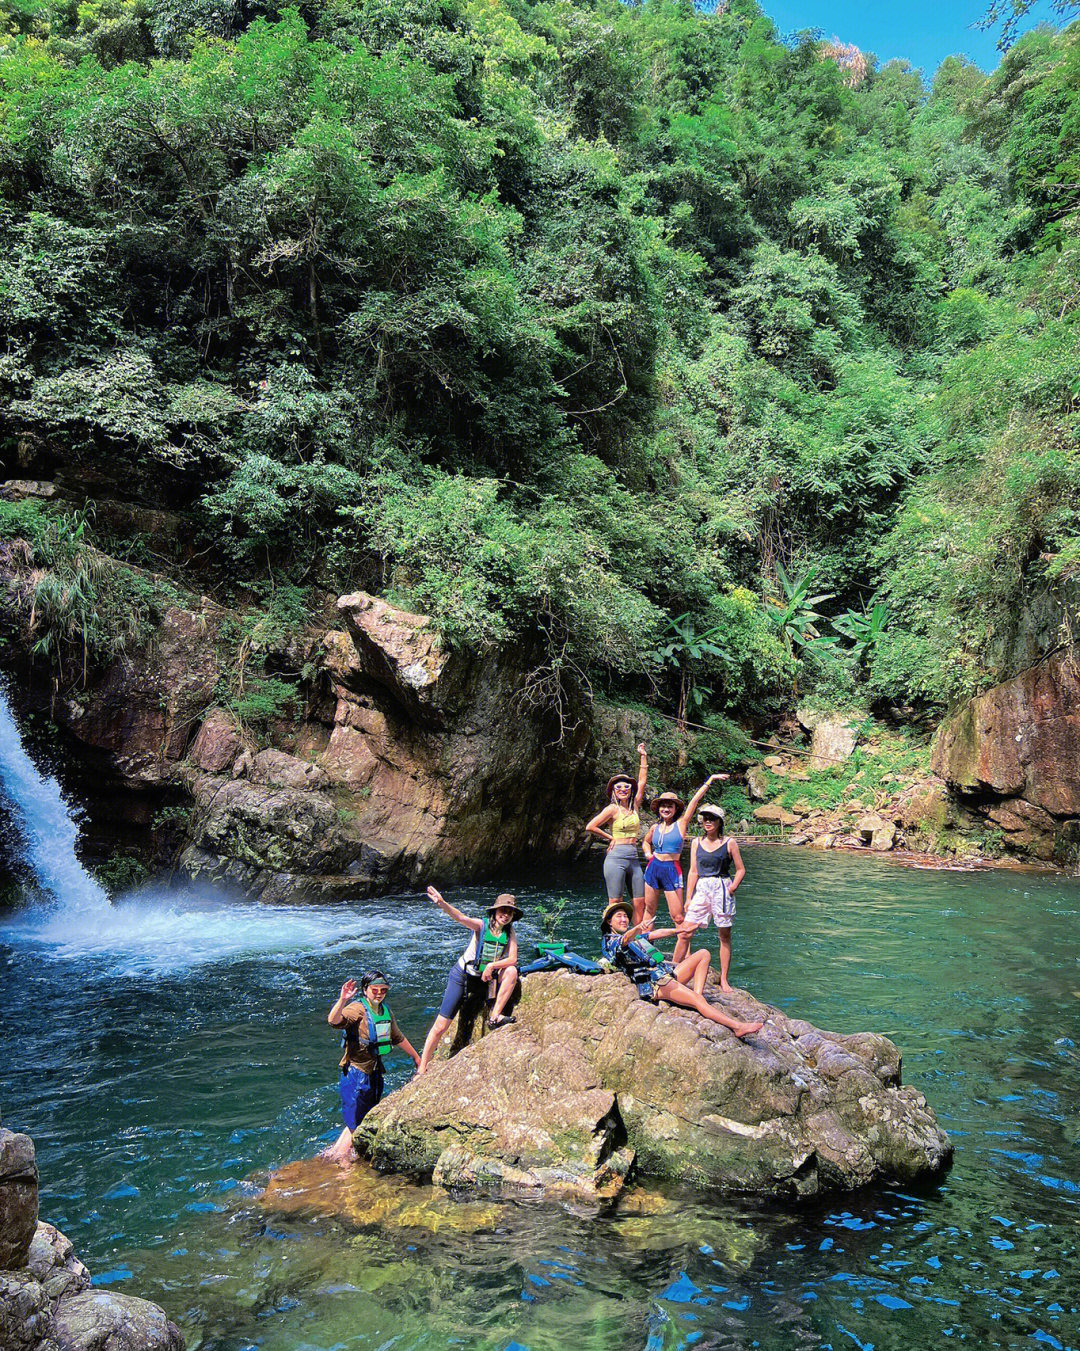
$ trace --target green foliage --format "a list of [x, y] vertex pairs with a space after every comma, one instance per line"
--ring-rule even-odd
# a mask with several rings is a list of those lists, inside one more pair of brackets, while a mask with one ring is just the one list
[[[907, 62], [842, 64], [838, 49], [807, 34], [785, 42], [752, 0], [702, 10], [687, 1], [343, 0], [285, 9], [212, 0], [0, 0], [0, 459], [60, 461], [107, 499], [181, 514], [196, 544], [183, 555], [193, 582], [246, 606], [227, 697], [255, 725], [295, 713], [305, 684], [288, 643], [326, 594], [365, 585], [426, 613], [449, 643], [476, 648], [517, 644], [535, 658], [537, 700], [560, 703], [568, 681], [681, 716], [770, 715], [804, 691], [940, 706], [1045, 651], [1069, 625], [1080, 540], [1075, 514], [1080, 270], [1080, 26], [1028, 33], [989, 77], [959, 57], [944, 61], [929, 90]], [[137, 572], [109, 569], [85, 539], [62, 543], [28, 507], [18, 523], [2, 508], [0, 532], [26, 541], [41, 575], [23, 597], [43, 654], [81, 670], [137, 641], [155, 601]]]
[[552, 942], [557, 941], [559, 923], [563, 915], [572, 903], [569, 897], [561, 897], [535, 906], [533, 910], [534, 922], [540, 926], [545, 941]]
[[135, 855], [125, 854], [116, 854], [94, 866], [94, 875], [110, 896], [115, 896], [131, 890], [142, 884], [150, 877], [153, 870], [145, 860]]
[[61, 682], [86, 684], [91, 667], [101, 667], [144, 646], [162, 609], [176, 597], [175, 589], [122, 565], [100, 552], [91, 542], [87, 514], [48, 512], [39, 502], [28, 500], [18, 503], [0, 502], [0, 540], [12, 541], [8, 560], [16, 565], [15, 598], [34, 654], [44, 659]]

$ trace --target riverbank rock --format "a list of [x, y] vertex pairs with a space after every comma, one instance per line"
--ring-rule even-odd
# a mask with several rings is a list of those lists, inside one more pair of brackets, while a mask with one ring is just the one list
[[184, 1351], [184, 1338], [160, 1307], [135, 1297], [92, 1290], [90, 1273], [74, 1253], [71, 1242], [51, 1224], [37, 1221], [37, 1169], [33, 1143], [27, 1136], [0, 1129], [0, 1171], [0, 1204], [0, 1348], [4, 1351]]
[[25, 1264], [38, 1220], [38, 1177], [34, 1147], [31, 1137], [0, 1128], [0, 1269], [18, 1268]]
[[941, 725], [934, 746], [931, 764], [964, 806], [1001, 832], [1006, 849], [1045, 860], [1069, 861], [1075, 857], [1080, 839], [1080, 654], [1071, 652], [1051, 657], [1009, 681], [971, 699]]
[[[16, 542], [0, 551], [0, 635], [8, 640], [4, 660], [16, 668], [17, 713], [44, 713], [68, 733], [61, 758], [66, 789], [85, 806], [88, 853], [147, 853], [147, 840], [154, 839], [158, 862], [176, 865], [179, 872], [271, 901], [356, 897], [412, 886], [434, 874], [447, 883], [480, 878], [514, 858], [581, 850], [583, 834], [567, 824], [591, 816], [596, 747], [582, 685], [565, 682], [539, 645], [476, 652], [444, 646], [429, 620], [360, 591], [340, 598], [335, 609], [341, 628], [320, 622], [259, 641], [268, 672], [288, 672], [296, 697], [281, 701], [279, 712], [246, 722], [222, 702], [225, 692], [237, 695], [236, 638], [246, 618], [203, 597], [163, 605], [146, 643], [101, 671], [88, 668], [85, 686], [57, 695], [45, 663], [33, 661], [27, 618], [31, 551]], [[145, 573], [146, 590], [176, 597], [176, 587]], [[258, 676], [251, 675], [248, 694], [258, 693]]]
[[890, 1041], [874, 1034], [831, 1034], [759, 1003], [742, 991], [723, 996], [713, 987], [708, 998], [737, 1018], [766, 1018], [762, 1031], [744, 1040], [695, 1013], [640, 1001], [632, 984], [621, 974], [585, 977], [562, 971], [526, 977], [514, 1024], [470, 1044], [382, 1101], [362, 1122], [353, 1138], [359, 1152], [384, 1169], [429, 1176], [449, 1189], [468, 1191], [564, 1191], [600, 1199], [613, 1195], [631, 1169], [639, 1176], [676, 1179], [707, 1190], [797, 1198], [884, 1181], [908, 1182], [941, 1173], [951, 1160], [951, 1146], [921, 1094], [900, 1084], [900, 1054]]
[[797, 710], [797, 718], [802, 727], [811, 733], [811, 755], [807, 766], [809, 770], [816, 772], [837, 766], [849, 758], [855, 749], [858, 723], [865, 715], [828, 713], [804, 707]]
[[755, 819], [763, 823], [790, 827], [799, 824], [801, 816], [784, 808], [778, 800], [774, 801], [753, 810]]

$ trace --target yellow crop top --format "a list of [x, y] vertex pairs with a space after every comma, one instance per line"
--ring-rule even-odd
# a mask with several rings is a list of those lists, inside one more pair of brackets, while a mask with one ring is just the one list
[[618, 809], [611, 825], [611, 833], [613, 842], [619, 844], [636, 843], [640, 833], [640, 818], [637, 811], [624, 812]]

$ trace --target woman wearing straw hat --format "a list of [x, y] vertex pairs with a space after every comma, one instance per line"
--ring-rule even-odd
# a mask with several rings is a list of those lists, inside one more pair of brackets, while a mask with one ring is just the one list
[[736, 841], [723, 833], [725, 817], [722, 807], [705, 803], [698, 812], [705, 837], [692, 841], [690, 869], [687, 880], [687, 902], [684, 927], [675, 951], [676, 962], [688, 952], [691, 934], [689, 928], [707, 927], [711, 916], [717, 928], [720, 950], [720, 969], [721, 989], [729, 992], [728, 976], [731, 958], [731, 932], [736, 910], [735, 893], [745, 876], [746, 870]]
[[631, 908], [624, 902], [615, 902], [607, 907], [601, 922], [602, 949], [603, 957], [633, 980], [641, 998], [655, 1003], [666, 1002], [694, 1010], [709, 1020], [727, 1027], [739, 1038], [752, 1034], [763, 1026], [763, 1021], [744, 1022], [731, 1017], [709, 1003], [703, 995], [711, 960], [707, 949], [701, 949], [678, 964], [666, 961], [650, 940], [674, 936], [678, 930], [653, 930], [647, 937], [642, 933], [647, 924], [632, 925]]
[[608, 781], [605, 794], [607, 804], [586, 826], [587, 833], [608, 843], [603, 869], [608, 902], [621, 901], [626, 891], [631, 895], [635, 915], [640, 919], [644, 911], [645, 895], [639, 844], [641, 831], [640, 808], [643, 802], [647, 777], [647, 756], [645, 744], [641, 743], [637, 748], [640, 760], [636, 789], [630, 775], [623, 773], [613, 775]]
[[494, 998], [494, 1006], [488, 1021], [489, 1028], [495, 1029], [515, 1021], [503, 1012], [518, 982], [518, 944], [513, 929], [514, 921], [524, 916], [513, 895], [501, 893], [487, 910], [488, 919], [484, 920], [466, 915], [444, 899], [434, 886], [428, 886], [426, 894], [436, 905], [457, 922], [473, 931], [466, 949], [451, 970], [439, 1012], [427, 1036], [417, 1069], [417, 1075], [424, 1074], [438, 1045], [457, 1013], [470, 987], [485, 986], [488, 998]]
[[672, 920], [677, 926], [683, 922], [683, 880], [681, 868], [681, 856], [687, 836], [689, 823], [711, 784], [728, 779], [728, 774], [713, 774], [701, 785], [687, 806], [674, 792], [665, 792], [652, 799], [651, 808], [660, 818], [646, 833], [643, 846], [648, 863], [644, 877], [645, 898], [642, 917], [651, 923], [656, 917], [660, 891], [664, 893]]

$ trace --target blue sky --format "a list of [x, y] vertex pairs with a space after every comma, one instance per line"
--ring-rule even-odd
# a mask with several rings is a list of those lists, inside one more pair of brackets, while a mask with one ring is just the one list
[[[974, 27], [986, 12], [989, 0], [906, 0], [905, 4], [889, 0], [786, 0], [758, 0], [764, 10], [784, 33], [803, 28], [821, 29], [826, 38], [838, 37], [876, 55], [882, 63], [900, 56], [923, 68], [928, 79], [945, 56], [960, 52], [989, 72], [1000, 58], [996, 48], [997, 32], [983, 32]], [[1041, 18], [1053, 18], [1048, 2], [1043, 0], [1025, 23], [1029, 27]]]

